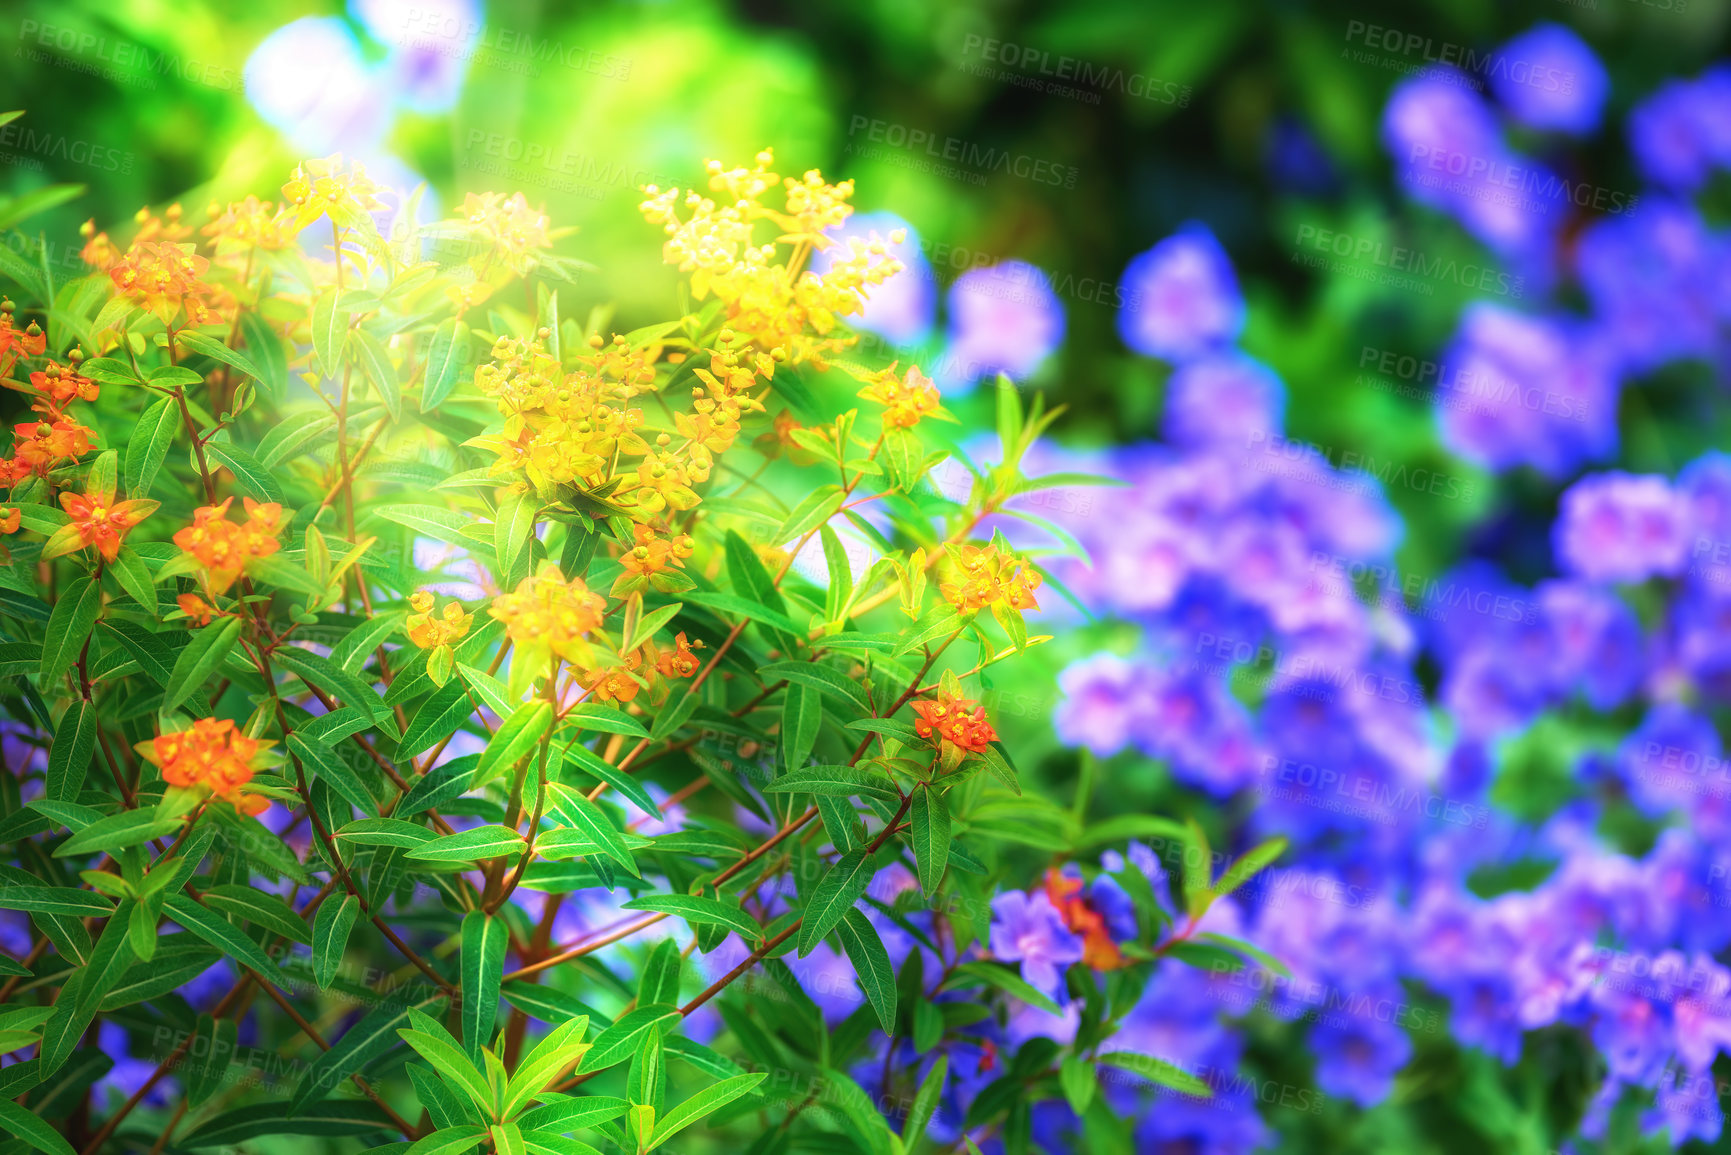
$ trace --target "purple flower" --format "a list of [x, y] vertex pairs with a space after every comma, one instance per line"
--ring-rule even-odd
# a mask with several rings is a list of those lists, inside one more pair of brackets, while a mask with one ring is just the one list
[[1012, 261], [985, 268], [971, 269], [955, 281], [948, 294], [949, 344], [936, 366], [935, 379], [947, 390], [965, 390], [984, 376], [1001, 372], [1019, 381], [1031, 374], [1062, 342], [1065, 330], [1064, 310], [1043, 270], [1024, 262]]
[[1133, 722], [1150, 704], [1145, 685], [1151, 671], [1116, 655], [1101, 653], [1071, 664], [1058, 675], [1058, 685], [1063, 698], [1053, 717], [1053, 724], [1064, 745], [1085, 747], [1098, 756], [1108, 757], [1131, 743]]
[[481, 26], [482, 16], [477, 0], [350, 0], [350, 10], [374, 38], [387, 45], [386, 76], [392, 95], [404, 106], [423, 113], [447, 112], [456, 105]]
[[1638, 619], [1631, 608], [1609, 590], [1581, 583], [1556, 581], [1539, 586], [1537, 595], [1542, 614], [1549, 629], [1555, 682], [1559, 685], [1579, 685], [1588, 703], [1598, 710], [1610, 710], [1629, 698], [1643, 677], [1643, 639]]
[[1042, 891], [1031, 896], [1015, 890], [992, 900], [993, 918], [990, 934], [991, 951], [996, 958], [1006, 961], [1020, 961], [1023, 979], [1056, 1001], [1067, 1001], [1063, 981], [1063, 970], [1070, 964], [1081, 961], [1083, 952], [1082, 941], [1068, 929], [1059, 913]]
[[1671, 80], [1631, 111], [1628, 122], [1629, 145], [1639, 169], [1648, 180], [1670, 188], [1691, 192], [1705, 183], [1713, 166], [1731, 164], [1731, 129], [1726, 122], [1731, 116], [1731, 70], [1721, 65], [1695, 81]]
[[1316, 1083], [1325, 1092], [1349, 1099], [1364, 1107], [1373, 1106], [1386, 1098], [1392, 1088], [1394, 1074], [1407, 1062], [1412, 1052], [1412, 1041], [1400, 1027], [1372, 1016], [1335, 1014], [1327, 1017], [1311, 1032], [1310, 1043], [1318, 1058]]
[[1217, 445], [1235, 448], [1281, 433], [1286, 389], [1272, 369], [1244, 354], [1232, 352], [1198, 358], [1179, 367], [1167, 384], [1163, 430], [1168, 441], [1191, 449]]
[[1584, 477], [1563, 494], [1552, 540], [1559, 563], [1570, 573], [1594, 581], [1639, 582], [1656, 575], [1676, 575], [1686, 563], [1688, 543], [1687, 508], [1663, 477], [1613, 471]]
[[1494, 94], [1515, 120], [1531, 128], [1554, 130], [1580, 135], [1597, 128], [1609, 89], [1608, 75], [1595, 54], [1572, 30], [1554, 23], [1543, 23], [1508, 42], [1490, 61], [1489, 81]]
[[1603, 458], [1615, 449], [1617, 386], [1607, 354], [1568, 323], [1520, 314], [1483, 301], [1469, 306], [1443, 362], [1448, 370], [1437, 391], [1436, 406], [1443, 444], [1470, 461], [1496, 471], [1527, 464], [1554, 478], [1572, 471], [1582, 463]]
[[1582, 233], [1576, 255], [1578, 274], [1608, 345], [1626, 371], [1641, 373], [1678, 358], [1708, 358], [1716, 349], [1721, 307], [1716, 289], [1723, 274], [1723, 257], [1694, 207], [1664, 199], [1648, 199], [1631, 213], [1603, 218]]
[[[854, 328], [878, 334], [893, 346], [904, 347], [921, 343], [930, 332], [936, 310], [937, 286], [934, 272], [925, 255], [918, 233], [904, 220], [892, 212], [858, 214], [828, 234], [840, 243], [812, 255], [811, 270], [821, 275], [831, 269], [837, 258], [848, 254], [850, 241], [881, 241], [887, 252], [903, 265], [903, 269], [879, 285], [869, 288], [863, 313], [846, 318]], [[899, 229], [907, 234], [899, 245], [888, 239]]]
[[1126, 297], [1118, 316], [1119, 332], [1125, 344], [1138, 353], [1180, 363], [1223, 348], [1238, 338], [1245, 321], [1245, 306], [1230, 260], [1211, 232], [1203, 225], [1192, 223], [1131, 260], [1120, 281]]
[[320, 156], [335, 152], [370, 153], [382, 142], [389, 123], [389, 99], [378, 71], [367, 64], [355, 36], [341, 19], [334, 17], [304, 17], [278, 28], [255, 48], [243, 69], [247, 97], [265, 121], [280, 131], [298, 153]]

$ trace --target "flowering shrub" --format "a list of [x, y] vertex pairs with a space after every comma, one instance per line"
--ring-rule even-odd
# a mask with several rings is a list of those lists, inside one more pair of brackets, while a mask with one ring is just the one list
[[[1217, 870], [1200, 830], [1129, 813], [1086, 826], [1082, 811], [1021, 791], [1015, 761], [973, 686], [1050, 638], [1029, 631], [1041, 597], [1066, 596], [1034, 549], [980, 528], [1021, 496], [1090, 478], [1024, 475], [1024, 458], [1058, 414], [999, 385], [997, 460], [975, 463], [933, 431], [949, 417], [920, 368], [855, 362], [847, 321], [897, 268], [890, 236], [840, 240], [852, 184], [777, 176], [767, 151], [749, 168], [710, 167], [707, 191], [648, 190], [642, 208], [685, 278], [685, 315], [625, 334], [561, 314], [559, 284], [580, 268], [551, 250], [560, 232], [521, 196], [470, 195], [456, 219], [424, 224], [341, 158], [304, 163], [273, 200], [141, 213], [129, 237], [85, 227], [87, 275], [67, 283], [18, 262], [0, 330], [6, 382], [32, 407], [7, 459], [0, 653], [7, 677], [0, 1013], [10, 1052], [0, 1128], [42, 1152], [227, 1145], [274, 1135], [357, 1136], [381, 1150], [540, 1152], [655, 1149], [696, 1123], [799, 1143], [911, 1152], [923, 1138], [1027, 1148], [1035, 1104], [1052, 1100], [1111, 1130], [1157, 1085], [1206, 1099], [1209, 1075], [1160, 1058], [1143, 987], [1257, 957], [1227, 896], [1281, 851], [1276, 840]], [[1180, 877], [1109, 848], [1133, 837], [1180, 839], [1192, 852]], [[964, 499], [945, 498], [926, 477], [953, 456], [974, 478]], [[1118, 1069], [1110, 1106], [1096, 1088], [1101, 1067]]]

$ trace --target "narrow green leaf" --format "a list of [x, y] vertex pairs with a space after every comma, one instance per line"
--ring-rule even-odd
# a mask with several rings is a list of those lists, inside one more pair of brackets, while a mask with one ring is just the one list
[[799, 955], [803, 957], [809, 954], [830, 930], [841, 921], [866, 889], [874, 873], [870, 857], [860, 848], [842, 856], [819, 881], [805, 910], [799, 936]]
[[310, 774], [328, 785], [350, 804], [365, 813], [377, 815], [379, 811], [378, 803], [370, 794], [359, 774], [334, 748], [309, 741], [298, 732], [290, 732], [286, 742], [287, 748]]
[[422, 413], [432, 412], [450, 393], [457, 382], [459, 369], [468, 343], [468, 330], [459, 319], [451, 318], [441, 324], [435, 331], [428, 347], [420, 409]]
[[836, 933], [884, 1030], [893, 1035], [895, 1030], [897, 995], [894, 968], [881, 938], [866, 916], [856, 909], [850, 909], [836, 926]]
[[553, 723], [553, 710], [549, 703], [541, 698], [520, 705], [500, 726], [485, 747], [470, 784], [472, 790], [510, 769], [534, 752]]
[[914, 791], [910, 810], [911, 824], [911, 842], [914, 850], [922, 890], [929, 897], [936, 895], [948, 863], [951, 838], [951, 820], [946, 798], [923, 785]]
[[405, 1027], [412, 1012], [443, 1001], [442, 995], [413, 1006], [385, 1001], [371, 1010], [327, 1050], [318, 1055], [305, 1070], [290, 1099], [290, 1113], [299, 1113], [306, 1105], [326, 1098], [351, 1075], [357, 1073], [399, 1043], [399, 1031]]
[[669, 1027], [681, 1020], [675, 1008], [667, 1004], [640, 1007], [623, 1016], [595, 1037], [591, 1048], [584, 1056], [576, 1070], [581, 1073], [606, 1069], [634, 1053], [643, 1034], [652, 1028]]
[[312, 961], [315, 981], [321, 990], [328, 990], [341, 966], [349, 937], [360, 912], [360, 900], [352, 894], [333, 895], [327, 897], [320, 905], [315, 916], [312, 935], [313, 954]]
[[1158, 1085], [1200, 1098], [1212, 1098], [1212, 1090], [1207, 1083], [1179, 1067], [1162, 1059], [1137, 1052], [1112, 1052], [1097, 1056], [1099, 1062], [1135, 1073]]
[[176, 708], [197, 691], [221, 664], [238, 639], [242, 624], [238, 617], [227, 617], [193, 632], [191, 641], [179, 652], [165, 688], [162, 708], [165, 712]]
[[187, 894], [170, 895], [166, 903], [166, 913], [186, 929], [217, 948], [234, 961], [256, 972], [263, 980], [276, 985], [277, 968], [271, 959], [255, 941], [217, 914], [200, 905]]
[[109, 568], [124, 591], [153, 618], [158, 615], [158, 600], [153, 579], [143, 560], [132, 546], [123, 546]]
[[635, 877], [642, 877], [636, 861], [614, 823], [602, 809], [580, 792], [557, 782], [549, 782], [548, 787], [549, 801], [555, 815], [590, 838], [603, 849], [606, 856]]
[[175, 334], [175, 343], [195, 353], [204, 355], [230, 366], [257, 380], [262, 380], [264, 374], [250, 359], [214, 338], [193, 329], [183, 329]]
[[219, 441], [207, 441], [204, 446], [207, 456], [233, 473], [239, 486], [257, 501], [281, 503], [285, 500], [281, 486], [271, 471], [249, 452], [233, 444]]
[[464, 1045], [472, 1061], [479, 1062], [482, 1048], [491, 1042], [500, 994], [500, 987], [509, 935], [505, 921], [477, 910], [464, 915], [461, 927], [461, 963], [463, 998], [461, 1008]]
[[87, 576], [80, 576], [67, 583], [54, 605], [46, 628], [39, 670], [39, 684], [46, 692], [77, 660], [99, 616], [101, 596], [100, 587]]
[[435, 862], [480, 861], [495, 857], [521, 854], [525, 847], [524, 839], [517, 831], [498, 825], [486, 825], [435, 839], [415, 849], [407, 851], [407, 857], [414, 860]]
[[94, 755], [98, 722], [98, 710], [91, 701], [80, 699], [74, 701], [62, 715], [50, 747], [46, 775], [46, 796], [54, 800], [70, 801], [78, 797]]
[[621, 909], [647, 911], [674, 915], [694, 924], [705, 924], [721, 926], [738, 933], [750, 945], [762, 940], [762, 927], [739, 907], [713, 898], [690, 895], [666, 894], [640, 896], [622, 904]]
[[340, 371], [349, 331], [350, 313], [338, 307], [338, 291], [333, 285], [320, 293], [313, 305], [311, 333], [315, 353], [323, 376], [335, 379]]
[[651, 1150], [659, 1147], [674, 1135], [698, 1120], [753, 1090], [768, 1076], [764, 1072], [736, 1076], [706, 1088], [667, 1112], [657, 1123], [648, 1146]]

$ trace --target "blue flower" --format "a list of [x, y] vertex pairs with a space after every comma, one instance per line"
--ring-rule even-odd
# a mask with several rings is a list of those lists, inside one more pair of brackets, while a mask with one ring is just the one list
[[1287, 393], [1277, 374], [1267, 366], [1243, 353], [1229, 352], [1201, 357], [1182, 365], [1168, 381], [1163, 431], [1168, 441], [1188, 449], [1217, 445], [1239, 448], [1281, 433]]
[[1067, 1001], [1063, 977], [1064, 968], [1081, 960], [1083, 952], [1082, 940], [1067, 928], [1060, 914], [1042, 891], [1031, 896], [1015, 890], [992, 900], [993, 918], [990, 933], [992, 955], [1001, 960], [1021, 963], [1022, 977], [1034, 987], [1060, 1003]]
[[1025, 262], [1013, 261], [967, 271], [951, 287], [947, 298], [949, 318], [948, 345], [934, 368], [934, 379], [948, 392], [964, 391], [983, 377], [1001, 372], [1018, 381], [1027, 377], [1062, 344], [1065, 331], [1065, 312], [1043, 270]]
[[1515, 120], [1531, 128], [1553, 130], [1580, 135], [1597, 128], [1609, 90], [1608, 74], [1592, 50], [1572, 30], [1552, 22], [1538, 25], [1507, 43], [1493, 56], [1489, 66], [1489, 81], [1494, 94]]
[[1230, 259], [1207, 227], [1192, 223], [1131, 260], [1120, 281], [1125, 299], [1118, 316], [1118, 329], [1125, 344], [1138, 353], [1181, 363], [1206, 353], [1222, 350], [1236, 340], [1245, 323], [1245, 305]]

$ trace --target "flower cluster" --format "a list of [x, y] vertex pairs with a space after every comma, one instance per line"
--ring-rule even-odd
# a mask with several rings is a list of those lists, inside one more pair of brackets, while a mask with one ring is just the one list
[[168, 785], [185, 788], [202, 787], [247, 815], [258, 815], [269, 807], [269, 799], [245, 790], [275, 742], [245, 736], [229, 719], [205, 718], [194, 721], [189, 729], [165, 733], [137, 745], [138, 753], [157, 767]]
[[177, 531], [173, 538], [175, 544], [199, 567], [206, 590], [214, 594], [226, 594], [252, 563], [275, 554], [280, 548], [279, 535], [283, 526], [283, 510], [279, 503], [259, 503], [248, 497], [243, 498], [244, 520], [237, 524], [226, 519], [233, 501], [232, 496], [215, 505], [195, 509], [193, 524]]
[[[641, 209], [646, 219], [665, 228], [665, 259], [690, 275], [691, 290], [699, 301], [712, 295], [722, 302], [728, 325], [760, 352], [777, 354], [794, 363], [822, 363], [825, 357], [851, 345], [855, 339], [835, 332], [837, 320], [862, 311], [867, 291], [901, 270], [880, 238], [849, 238], [847, 256], [832, 255], [825, 273], [805, 267], [812, 252], [838, 243], [825, 232], [843, 224], [851, 214], [852, 181], [829, 185], [815, 169], [799, 180], [769, 171], [774, 156], [768, 149], [757, 156], [755, 168], [724, 169], [720, 162], [709, 162], [710, 190], [730, 198], [724, 205], [695, 191], [649, 187]], [[759, 244], [754, 236], [759, 221], [768, 221], [779, 232], [773, 241]], [[784, 194], [783, 209], [774, 209], [761, 198], [779, 184]]]
[[914, 724], [916, 734], [947, 753], [952, 747], [967, 753], [985, 753], [998, 736], [987, 718], [985, 709], [974, 701], [941, 693], [934, 699], [918, 700], [911, 704], [917, 718]]
[[583, 662], [589, 657], [588, 635], [600, 627], [606, 607], [605, 599], [589, 591], [581, 578], [563, 579], [556, 567], [546, 566], [541, 571], [526, 578], [512, 591], [498, 596], [489, 608], [489, 615], [505, 624], [507, 633], [520, 652], [549, 653], [570, 661]]
[[340, 154], [307, 161], [297, 167], [281, 190], [285, 201], [291, 205], [295, 227], [300, 230], [325, 216], [337, 227], [358, 227], [364, 215], [387, 208], [377, 195], [384, 189], [366, 174], [364, 165], [358, 161], [346, 169]]
[[902, 377], [896, 374], [896, 364], [891, 365], [870, 375], [869, 384], [857, 394], [862, 398], [883, 405], [885, 409], [883, 421], [886, 428], [912, 428], [924, 417], [940, 409], [940, 396], [936, 386], [915, 366], [910, 366]]
[[1014, 611], [1039, 610], [1034, 593], [1043, 583], [1043, 578], [1036, 569], [996, 544], [983, 546], [965, 545], [955, 548], [948, 557], [947, 576], [939, 585], [943, 595], [959, 612], [971, 612], [1000, 604]]

